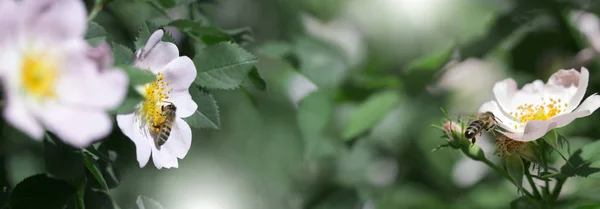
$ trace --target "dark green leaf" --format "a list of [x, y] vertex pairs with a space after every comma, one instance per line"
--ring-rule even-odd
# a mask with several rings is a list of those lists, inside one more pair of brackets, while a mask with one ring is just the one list
[[590, 177], [600, 178], [600, 141], [596, 141], [584, 146], [576, 151], [573, 155], [569, 157], [568, 163], [562, 166], [561, 173], [569, 177], [575, 176]]
[[582, 206], [580, 206], [575, 209], [599, 209], [600, 207], [600, 202], [596, 203], [587, 204]]
[[46, 171], [50, 174], [56, 177], [66, 180], [71, 180], [76, 179], [83, 176], [84, 172], [84, 166], [81, 154], [78, 150], [60, 142], [60, 141], [51, 139], [49, 135], [47, 135], [44, 141], [45, 155], [45, 161]]
[[87, 190], [85, 193], [85, 208], [88, 209], [118, 209], [118, 208], [114, 202], [108, 194], [104, 192], [100, 191]]
[[[88, 181], [88, 186], [95, 189], [105, 190], [106, 187], [110, 189], [115, 188], [120, 184], [120, 177], [116, 167], [114, 163], [116, 159], [116, 152], [112, 151], [107, 151], [109, 153], [105, 154], [104, 151], [96, 150], [95, 153], [101, 153], [99, 154], [93, 154], [85, 153], [89, 156], [87, 157], [97, 159], [94, 161], [92, 161], [92, 165], [96, 168], [102, 178], [105, 182], [104, 186], [98, 181]], [[89, 179], [97, 179], [96, 175], [91, 172], [89, 169], [86, 173]], [[100, 146], [101, 149], [104, 145], [104, 144]], [[96, 149], [89, 149], [94, 150]], [[100, 156], [102, 157], [95, 157]]]
[[156, 201], [150, 198], [143, 196], [138, 196], [137, 200], [136, 201], [137, 209], [163, 209], [163, 206]]
[[518, 189], [522, 191], [522, 183], [524, 175], [524, 166], [523, 162], [521, 158], [518, 154], [513, 154], [508, 156], [504, 159], [507, 172], [515, 184], [518, 185]]
[[156, 75], [155, 75], [151, 72], [148, 70], [141, 69], [133, 66], [127, 65], [118, 65], [117, 67], [122, 70], [126, 72], [129, 78], [130, 87], [131, 86], [136, 86], [146, 84], [152, 82], [156, 80]]
[[174, 7], [176, 3], [175, 0], [159, 0], [160, 3], [162, 7], [166, 8], [170, 8]]
[[249, 72], [253, 69], [254, 65], [258, 60], [251, 54], [237, 45], [232, 43], [221, 43], [215, 45], [209, 46], [203, 49], [199, 50], [194, 59], [194, 63], [198, 71], [198, 72], [195, 82], [197, 84], [210, 89], [233, 89], [238, 87], [247, 77]]
[[245, 27], [243, 28], [233, 29], [229, 30], [225, 30], [225, 34], [226, 33], [237, 43], [242, 46], [244, 46], [254, 41], [253, 33], [251, 28], [249, 27]]
[[386, 116], [399, 103], [400, 99], [398, 92], [392, 91], [384, 91], [375, 94], [371, 96], [356, 109], [352, 114], [344, 131], [343, 132], [343, 137], [345, 140], [349, 140], [357, 136], [365, 131], [369, 129]]
[[133, 86], [129, 86], [128, 91], [126, 97], [123, 101], [120, 106], [115, 109], [110, 111], [110, 113], [114, 115], [117, 114], [127, 114], [133, 112], [138, 104], [144, 100], [144, 98], [140, 93], [135, 90]]
[[257, 89], [262, 91], [266, 90], [266, 83], [262, 77], [260, 75], [257, 68], [255, 67], [253, 67], [249, 74], [248, 78], [247, 80], [250, 85], [251, 83], [251, 86]]
[[236, 41], [230, 36], [225, 32], [218, 28], [210, 26], [205, 26], [199, 21], [188, 20], [184, 19], [179, 19], [181, 20], [176, 20], [168, 24], [169, 26], [173, 26], [177, 28], [180, 32], [189, 36], [197, 41], [205, 44], [210, 45], [222, 42]]
[[[134, 43], [137, 50], [138, 49], [143, 48], [150, 37], [156, 30], [160, 29], [160, 26], [152, 22], [148, 21], [144, 21], [141, 25], [139, 31], [138, 29], [138, 34]], [[161, 40], [165, 42], [174, 42], [173, 38], [169, 33], [165, 32], [165, 34], [162, 38]]]
[[536, 200], [526, 196], [522, 196], [522, 197], [516, 199], [512, 201], [510, 205], [511, 207], [511, 209], [541, 209], [543, 208], [540, 202], [536, 201]]
[[424, 89], [426, 85], [427, 85], [433, 80], [435, 75], [443, 69], [444, 65], [450, 61], [452, 57], [453, 52], [453, 48], [449, 48], [443, 50], [436, 53], [430, 54], [415, 60], [411, 62], [406, 66], [404, 72], [403, 70], [404, 77], [403, 81], [405, 81], [407, 86], [411, 89], [418, 90]]
[[197, 103], [198, 107], [194, 114], [184, 119], [191, 127], [198, 128], [206, 128], [219, 129], [220, 125], [219, 110], [215, 100], [210, 94], [201, 92], [197, 89], [191, 88], [189, 90], [193, 100]]
[[101, 188], [107, 191], [109, 190], [108, 186], [102, 175], [102, 174], [94, 160], [92, 156], [86, 153], [83, 153], [83, 155], [84, 163], [89, 172], [93, 175], [94, 179], [103, 187]]
[[18, 184], [12, 192], [9, 202], [10, 209], [35, 209], [39, 208], [48, 209], [63, 209], [69, 199], [75, 195], [76, 189], [64, 181], [51, 178], [43, 174], [39, 174], [27, 178]]
[[105, 41], [106, 40], [106, 36], [107, 34], [103, 27], [96, 23], [97, 22], [90, 21], [89, 23], [88, 21], [87, 31], [85, 37], [85, 38], [92, 46], [96, 46]]
[[112, 46], [113, 53], [114, 59], [114, 64], [117, 65], [126, 65], [131, 64], [134, 54], [132, 50], [125, 46], [119, 44], [113, 43]]

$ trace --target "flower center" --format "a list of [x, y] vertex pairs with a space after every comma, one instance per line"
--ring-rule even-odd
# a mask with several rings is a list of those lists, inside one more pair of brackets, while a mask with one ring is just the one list
[[[514, 120], [518, 122], [522, 125], [532, 120], [547, 120], [565, 111], [568, 105], [560, 99], [549, 98], [546, 102], [545, 98], [542, 98], [542, 104], [530, 104], [526, 103], [518, 106], [516, 112], [510, 112], [510, 114]], [[515, 129], [519, 127], [516, 124]]]
[[167, 88], [170, 83], [163, 81], [165, 75], [159, 72], [155, 81], [151, 83], [145, 85], [142, 90], [144, 93], [145, 99], [142, 105], [140, 110], [143, 118], [146, 124], [150, 126], [151, 130], [158, 132], [159, 126], [163, 124], [166, 118], [162, 113], [162, 106], [167, 98], [169, 100], [168, 94], [170, 94], [172, 90]]
[[22, 88], [30, 95], [38, 99], [50, 99], [56, 97], [55, 86], [58, 75], [58, 67], [55, 61], [51, 60], [47, 53], [31, 52], [25, 52], [21, 65], [21, 76]]
[[503, 135], [495, 139], [496, 143], [496, 154], [501, 157], [507, 156], [520, 151], [522, 147], [527, 143], [525, 142], [524, 142], [513, 140]]

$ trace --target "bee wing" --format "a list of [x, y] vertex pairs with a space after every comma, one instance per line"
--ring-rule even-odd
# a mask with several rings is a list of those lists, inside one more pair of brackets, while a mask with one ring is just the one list
[[187, 123], [182, 119], [177, 117], [173, 124], [169, 137], [166, 143], [162, 146], [164, 149], [168, 149], [171, 153], [179, 158], [184, 158], [187, 153], [191, 145], [192, 136], [191, 129]]

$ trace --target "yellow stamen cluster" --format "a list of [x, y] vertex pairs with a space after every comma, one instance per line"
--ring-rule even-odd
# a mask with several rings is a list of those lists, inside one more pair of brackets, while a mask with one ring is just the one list
[[[542, 97], [542, 104], [528, 104], [526, 103], [517, 107], [517, 112], [510, 112], [510, 114], [513, 118], [513, 120], [524, 124], [532, 120], [547, 120], [565, 111], [568, 105], [567, 103], [563, 103], [561, 99], [557, 99], [549, 98], [548, 102]], [[519, 127], [515, 124], [514, 128], [516, 129]]]
[[22, 87], [29, 95], [34, 97], [37, 99], [50, 99], [56, 97], [55, 88], [58, 75], [58, 67], [55, 61], [51, 60], [47, 54], [34, 52], [25, 52], [21, 65], [21, 77]]
[[164, 83], [164, 74], [159, 72], [155, 81], [151, 83], [145, 85], [145, 100], [142, 104], [140, 111], [145, 122], [149, 126], [152, 131], [157, 132], [159, 131], [159, 127], [163, 124], [166, 118], [162, 113], [161, 108], [166, 99], [169, 99], [168, 94], [170, 94], [172, 90], [167, 88], [170, 83], [168, 82]]
[[502, 157], [516, 153], [520, 152], [520, 151], [526, 144], [526, 142], [524, 142], [513, 140], [503, 135], [501, 136], [496, 138], [496, 154], [501, 157]]

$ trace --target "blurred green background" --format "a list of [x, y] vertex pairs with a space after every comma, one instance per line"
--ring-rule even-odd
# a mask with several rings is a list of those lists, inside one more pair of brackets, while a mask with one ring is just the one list
[[[431, 151], [445, 140], [440, 138], [441, 132], [431, 127], [443, 119], [442, 106], [454, 116], [472, 115], [483, 102], [493, 99], [491, 88], [496, 81], [512, 76], [521, 86], [536, 79], [545, 80], [558, 69], [588, 67], [591, 77], [587, 95], [600, 91], [598, 52], [600, 48], [600, 2], [593, 0], [207, 0], [195, 1], [179, 0], [177, 6], [169, 10], [170, 18], [186, 17], [207, 22], [224, 29], [251, 29], [252, 37], [246, 36], [243, 46], [259, 58], [257, 70], [266, 83], [266, 90], [247, 88], [234, 91], [211, 91], [218, 103], [221, 117], [219, 130], [194, 130], [192, 148], [176, 169], [156, 169], [150, 162], [144, 169], [137, 166], [134, 144], [116, 129], [103, 146], [117, 154], [118, 187], [109, 192], [121, 208], [133, 208], [138, 195], [150, 196], [167, 208], [186, 209], [342, 209], [447, 208], [509, 208], [511, 201], [519, 197], [516, 188], [480, 163], [468, 159], [456, 150], [447, 149]], [[4, 125], [0, 157], [5, 169], [1, 171], [7, 184], [13, 186], [26, 177], [45, 170], [43, 144], [30, 140]], [[95, 20], [104, 27], [116, 42], [131, 47], [140, 24], [146, 19], [164, 24], [167, 18], [144, 2], [129, 0], [115, 0], [108, 3]], [[560, 207], [569, 208], [600, 200], [600, 180], [575, 178], [568, 181], [560, 199]], [[600, 134], [600, 114], [578, 120], [559, 131], [570, 139], [572, 150], [596, 139]], [[187, 38], [175, 35], [179, 42], [181, 55], [194, 54]], [[493, 141], [487, 137], [477, 140], [489, 156], [493, 156]]]

